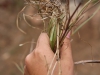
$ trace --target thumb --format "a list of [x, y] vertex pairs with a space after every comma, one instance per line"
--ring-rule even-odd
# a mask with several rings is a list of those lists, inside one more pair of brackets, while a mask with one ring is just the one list
[[53, 52], [50, 47], [49, 40], [49, 38], [47, 34], [45, 33], [41, 33], [38, 39], [35, 51], [36, 51], [42, 55], [44, 56], [42, 57], [46, 56], [46, 60], [49, 62], [51, 62], [52, 59], [54, 54], [53, 53]]
[[49, 44], [49, 38], [47, 34], [48, 33], [41, 33], [38, 39], [36, 47], [41, 47], [42, 49], [45, 45], [46, 47], [49, 46], [47, 47], [51, 46]]

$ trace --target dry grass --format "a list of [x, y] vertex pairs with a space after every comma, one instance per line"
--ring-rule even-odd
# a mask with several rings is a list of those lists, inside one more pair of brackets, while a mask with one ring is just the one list
[[[60, 54], [59, 50], [62, 46], [63, 45], [63, 41], [67, 35], [71, 30], [73, 36], [82, 26], [83, 26], [89, 21], [93, 18], [100, 9], [100, 6], [98, 6], [97, 10], [96, 8], [96, 12], [95, 10], [91, 16], [90, 16], [79, 25], [78, 25], [81, 20], [83, 19], [85, 12], [86, 12], [91, 8], [98, 4], [99, 2], [99, 1], [94, 4], [93, 6], [89, 7], [93, 1], [91, 0], [88, 1], [81, 7], [82, 3], [82, 2], [79, 3], [76, 7], [76, 8], [72, 14], [71, 15], [70, 6], [70, 1], [68, 0], [66, 0], [66, 4], [65, 4], [63, 9], [62, 4], [60, 0], [49, 1], [47, 0], [38, 0], [40, 1], [36, 0], [35, 1], [31, 0], [30, 1], [26, 1], [26, 5], [19, 13], [17, 17], [17, 26], [20, 31], [26, 34], [27, 33], [20, 28], [18, 22], [19, 24], [19, 16], [22, 12], [23, 16], [23, 17], [26, 23], [31, 27], [36, 29], [40, 29], [35, 27], [31, 25], [30, 25], [26, 19], [26, 16], [28, 16], [32, 19], [37, 15], [41, 16], [41, 18], [40, 19], [36, 19], [43, 22], [44, 28], [42, 31], [48, 33], [48, 35], [50, 39], [50, 45], [54, 53], [55, 53], [54, 58], [52, 61], [53, 62], [56, 56], [57, 56], [57, 59], [61, 59], [60, 58], [59, 54]], [[37, 13], [32, 15], [25, 14], [24, 11], [27, 6], [30, 6], [37, 10]], [[75, 64], [86, 63], [100, 63], [100, 61], [98, 60], [87, 60], [83, 61], [75, 62]], [[53, 72], [57, 63], [59, 63], [59, 75], [61, 75], [60, 62], [60, 60], [56, 62], [55, 63], [55, 64], [52, 71], [51, 75], [53, 75]], [[46, 19], [48, 19], [48, 25], [46, 25]], [[50, 74], [50, 72], [48, 69], [48, 75]], [[52, 65], [52, 64], [51, 62], [51, 66], [48, 68], [50, 69]], [[81, 8], [80, 10], [79, 11], [80, 6]]]

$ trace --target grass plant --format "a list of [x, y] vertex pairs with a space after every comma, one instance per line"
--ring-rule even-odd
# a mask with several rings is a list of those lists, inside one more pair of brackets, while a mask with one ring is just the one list
[[[27, 33], [20, 28], [18, 22], [19, 24], [19, 19], [21, 12], [23, 15], [23, 17], [26, 23], [33, 28], [40, 29], [35, 27], [34, 27], [27, 22], [26, 17], [27, 16], [28, 16], [32, 19], [35, 15], [40, 15], [41, 17], [42, 18], [38, 20], [42, 20], [44, 24], [44, 29], [42, 31], [47, 33], [50, 39], [50, 44], [51, 48], [55, 54], [54, 57], [54, 59], [52, 61], [53, 63], [53, 61], [55, 58], [57, 55], [57, 59], [60, 59], [59, 53], [60, 54], [59, 50], [62, 46], [63, 45], [63, 41], [66, 37], [69, 32], [72, 32], [71, 36], [72, 36], [83, 26], [89, 21], [93, 18], [100, 9], [100, 4], [98, 7], [93, 13], [91, 16], [90, 16], [80, 24], [79, 23], [83, 18], [85, 13], [90, 9], [96, 5], [100, 3], [99, 2], [98, 0], [95, 4], [92, 5], [94, 6], [89, 7], [93, 1], [94, 0], [89, 0], [84, 4], [82, 6], [82, 2], [79, 3], [76, 7], [73, 13], [71, 15], [70, 4], [70, 0], [66, 0], [66, 2], [63, 6], [63, 3], [59, 0], [51, 0], [53, 1], [49, 0], [26, 0], [26, 4], [24, 8], [19, 12], [17, 17], [17, 21], [16, 21], [18, 29], [22, 32], [26, 34]], [[37, 14], [31, 15], [31, 16], [27, 14], [24, 13], [24, 11], [27, 6], [30, 6], [37, 10]], [[55, 64], [55, 65], [52, 71], [51, 75], [53, 75], [53, 70], [54, 70], [57, 63], [61, 64], [60, 63], [60, 61], [57, 61]], [[49, 19], [48, 24], [49, 25], [46, 25], [46, 21], [44, 20]], [[59, 67], [59, 72], [60, 72], [60, 66]], [[49, 75], [49, 70], [48, 71], [48, 75]], [[50, 69], [51, 67], [48, 68]], [[61, 73], [60, 73], [59, 74], [61, 75]], [[64, 5], [64, 9], [63, 7]], [[91, 62], [93, 62], [92, 60]], [[52, 66], [52, 62], [51, 65]]]

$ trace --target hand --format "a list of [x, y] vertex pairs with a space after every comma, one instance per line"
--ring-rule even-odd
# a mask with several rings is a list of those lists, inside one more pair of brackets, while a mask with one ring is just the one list
[[[46, 33], [41, 33], [41, 34], [38, 39], [36, 47], [33, 51], [33, 52], [28, 55], [25, 60], [25, 66], [26, 64], [24, 75], [47, 75], [48, 71], [48, 67], [49, 67], [54, 56], [54, 54], [50, 47], [49, 40], [49, 38]], [[62, 71], [61, 75], [73, 75], [73, 68], [74, 66], [71, 52], [70, 41], [68, 38], [65, 38], [64, 43], [61, 49], [60, 50], [61, 55], [60, 53], [61, 60], [60, 58], [61, 66], [61, 71]], [[58, 66], [56, 66], [54, 71], [54, 75], [58, 75], [59, 68], [59, 64], [56, 65]], [[52, 68], [50, 69], [50, 73], [51, 72], [55, 62], [56, 62], [56, 60], [55, 58]]]

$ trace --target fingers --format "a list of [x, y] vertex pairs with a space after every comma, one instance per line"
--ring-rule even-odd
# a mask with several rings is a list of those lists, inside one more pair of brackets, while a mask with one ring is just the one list
[[37, 53], [38, 53], [43, 56], [46, 56], [47, 59], [52, 59], [54, 54], [50, 47], [49, 40], [49, 38], [47, 34], [45, 33], [41, 33], [38, 39], [36, 47], [34, 52]]
[[73, 60], [72, 59], [71, 46], [70, 43], [70, 36], [71, 32], [69, 32], [67, 36], [64, 40], [64, 43], [61, 49], [61, 59], [69, 60]]
[[65, 74], [72, 75], [73, 75], [73, 70], [74, 66], [72, 56], [71, 49], [70, 40], [68, 38], [68, 37], [64, 39], [64, 43], [61, 49], [61, 61], [62, 67], [61, 65], [62, 71], [62, 75], [67, 75]]
[[46, 48], [49, 48], [50, 50], [49, 38], [47, 34], [45, 33], [41, 33], [38, 39], [37, 43], [36, 48], [42, 48], [42, 50]]
[[31, 53], [27, 56], [25, 62], [27, 63], [25, 63], [30, 74], [31, 75], [35, 74], [34, 75], [36, 74], [37, 75], [45, 75], [47, 74], [43, 74], [47, 72], [48, 67], [50, 64], [54, 55], [54, 54], [50, 47], [49, 42], [49, 38], [47, 34], [45, 33], [41, 33], [38, 39], [36, 47], [33, 51], [32, 53]]
[[[29, 54], [26, 58], [25, 65], [26, 63], [27, 68], [25, 68], [25, 74], [23, 75], [28, 75], [29, 72], [30, 74], [31, 75], [39, 73], [37, 74], [39, 75], [46, 75], [44, 73], [48, 72], [46, 71], [48, 66], [49, 66], [54, 56], [54, 54], [50, 47], [49, 42], [49, 38], [47, 34], [45, 33], [41, 33], [38, 39], [37, 44], [35, 50], [33, 50], [33, 52]], [[73, 68], [73, 65], [68, 63], [72, 62], [73, 64], [71, 51], [70, 42], [70, 41], [67, 37], [64, 41], [64, 43], [61, 49], [61, 62], [62, 72], [63, 72], [62, 75], [66, 75], [68, 73], [68, 75], [72, 75], [71, 74]], [[67, 70], [71, 73], [66, 72], [66, 71]], [[66, 61], [62, 61], [63, 60], [68, 60]], [[44, 66], [47, 64], [47, 67]], [[40, 72], [38, 72], [39, 69]], [[55, 59], [54, 62], [56, 61]], [[69, 70], [70, 67], [70, 72]]]
[[42, 46], [46, 46], [44, 45], [49, 46], [49, 38], [47, 34], [45, 33], [41, 33], [38, 39], [36, 47]]
[[64, 43], [61, 49], [61, 59], [68, 59], [72, 58], [71, 48], [70, 41], [68, 38], [65, 38]]

